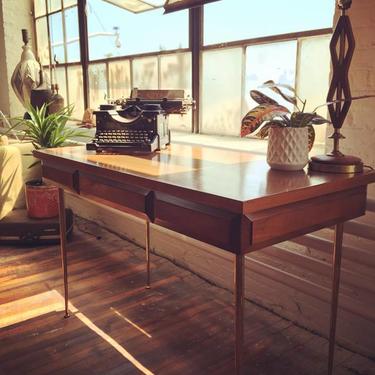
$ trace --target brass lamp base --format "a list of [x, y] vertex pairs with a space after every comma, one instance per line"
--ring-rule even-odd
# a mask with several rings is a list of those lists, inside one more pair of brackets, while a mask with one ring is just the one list
[[321, 155], [312, 157], [309, 163], [309, 168], [311, 171], [315, 171], [331, 173], [341, 173], [346, 174], [357, 173], [361, 173], [363, 170], [363, 164], [360, 158], [354, 156], [344, 155], [335, 155], [330, 154], [326, 155]]

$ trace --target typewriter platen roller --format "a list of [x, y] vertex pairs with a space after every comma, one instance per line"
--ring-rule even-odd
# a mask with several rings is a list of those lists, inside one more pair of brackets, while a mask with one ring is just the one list
[[96, 116], [96, 131], [95, 138], [85, 146], [89, 150], [96, 150], [97, 152], [118, 153], [151, 152], [165, 148], [170, 142], [170, 133], [168, 129], [168, 118], [165, 112], [159, 104], [143, 104], [142, 106], [134, 105], [129, 105], [122, 109], [121, 107], [112, 105], [105, 105], [101, 106], [99, 111], [94, 112]]

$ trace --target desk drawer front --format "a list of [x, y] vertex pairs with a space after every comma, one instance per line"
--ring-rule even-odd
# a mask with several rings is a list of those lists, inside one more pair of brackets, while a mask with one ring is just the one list
[[207, 206], [186, 201], [166, 194], [156, 193], [154, 204], [154, 221], [161, 226], [215, 246], [234, 252], [238, 251], [240, 239], [239, 235], [240, 231], [241, 215], [237, 215], [226, 211]]
[[266, 210], [252, 214], [246, 215], [252, 224], [253, 233], [252, 231], [251, 250], [255, 250], [270, 245], [329, 226], [364, 215], [366, 206], [366, 187], [364, 186], [343, 192], [332, 194], [312, 199], [302, 202], [293, 203], [285, 207]]
[[42, 166], [42, 173], [43, 177], [51, 181], [57, 185], [61, 185], [62, 187], [67, 188], [76, 192], [79, 190], [78, 171], [71, 169], [60, 167], [57, 169], [52, 166], [44, 164]]
[[149, 190], [139, 187], [125, 184], [84, 173], [80, 173], [80, 194], [89, 198], [108, 205], [114, 208], [126, 211], [128, 209], [136, 211], [140, 213], [149, 215], [152, 210], [152, 195]]

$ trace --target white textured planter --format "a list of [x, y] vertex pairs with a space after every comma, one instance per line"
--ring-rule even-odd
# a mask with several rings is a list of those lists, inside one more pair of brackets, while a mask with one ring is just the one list
[[308, 132], [307, 127], [300, 128], [286, 127], [272, 127], [270, 130], [269, 135], [267, 155], [267, 161], [272, 169], [291, 171], [302, 170], [308, 162]]

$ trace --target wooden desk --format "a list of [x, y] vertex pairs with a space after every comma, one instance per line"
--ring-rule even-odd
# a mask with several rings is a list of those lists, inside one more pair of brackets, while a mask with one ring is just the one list
[[[147, 285], [149, 285], [149, 221], [235, 254], [234, 281], [235, 305], [235, 362], [237, 374], [241, 373], [243, 338], [244, 278], [244, 255], [252, 251], [328, 226], [336, 225], [334, 246], [332, 299], [328, 373], [332, 374], [333, 364], [343, 230], [343, 222], [365, 214], [367, 185], [375, 180], [375, 171], [352, 175], [345, 175], [299, 172], [282, 172], [270, 170], [263, 156], [249, 153], [186, 145], [172, 145], [168, 150], [148, 155], [98, 155], [93, 152], [88, 152], [82, 147], [73, 147], [35, 151], [34, 155], [42, 160], [43, 176], [59, 186], [61, 233], [65, 233], [64, 226], [64, 188], [93, 200], [121, 210], [144, 216], [146, 220]], [[68, 317], [68, 289], [65, 239], [62, 235], [61, 240], [65, 293], [65, 312]]]

